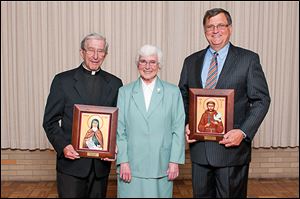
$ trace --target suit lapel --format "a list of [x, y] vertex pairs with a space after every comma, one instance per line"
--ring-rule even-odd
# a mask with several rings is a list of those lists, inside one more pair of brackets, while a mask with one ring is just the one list
[[161, 80], [157, 77], [154, 89], [152, 93], [151, 99], [149, 107], [147, 114], [147, 117], [151, 117], [150, 116], [160, 103], [162, 101], [164, 92], [163, 87]]
[[137, 107], [137, 108], [139, 111], [143, 116], [145, 120], [147, 119], [145, 103], [144, 99], [144, 95], [143, 92], [140, 78], [134, 83], [132, 96], [135, 103]]
[[100, 105], [104, 105], [105, 106], [111, 104], [106, 101], [108, 100], [110, 95], [112, 92], [111, 93], [112, 88], [111, 88], [109, 79], [106, 76], [102, 70], [99, 71], [100, 75], [99, 73], [100, 76], [99, 81], [100, 79], [99, 85], [100, 83], [100, 89], [99, 89], [101, 93], [100, 98], [99, 97], [98, 101]]
[[86, 104], [88, 104], [88, 94], [86, 89], [82, 83], [83, 79], [83, 77], [80, 73], [81, 67], [83, 66], [80, 66], [76, 71], [74, 76], [75, 82], [74, 87], [77, 93], [80, 97], [81, 98], [83, 103]]
[[237, 56], [234, 50], [235, 47], [231, 44], [230, 45], [229, 50], [223, 67], [217, 82], [216, 89], [218, 88], [222, 88], [223, 85], [230, 75], [231, 73], [231, 69], [233, 69], [236, 61], [237, 60]]
[[195, 80], [194, 84], [196, 87], [197, 88], [203, 88], [202, 78], [201, 77], [204, 61], [205, 55], [207, 50], [208, 50], [208, 46], [206, 50], [200, 52], [199, 58], [195, 61], [194, 73], [195, 77], [194, 80]]

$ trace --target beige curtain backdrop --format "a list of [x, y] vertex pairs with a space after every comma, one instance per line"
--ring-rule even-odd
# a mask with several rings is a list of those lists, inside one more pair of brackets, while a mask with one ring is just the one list
[[269, 111], [253, 142], [253, 147], [276, 147], [299, 146], [299, 14], [299, 2], [236, 2], [230, 1], [220, 2], [123, 2], [21, 2], [1, 1], [1, 148], [24, 149], [42, 149], [51, 148], [42, 126], [44, 109], [51, 82], [55, 74], [77, 67], [81, 62], [79, 51], [80, 41], [87, 34], [91, 32], [97, 32], [106, 36], [110, 45], [109, 54], [102, 68], [116, 75], [122, 79], [124, 83], [128, 83], [136, 79], [138, 75], [134, 61], [137, 51], [142, 45], [147, 43], [157, 45], [162, 49], [164, 56], [163, 66], [159, 77], [171, 83], [178, 84], [183, 61], [186, 56], [207, 46], [207, 42], [203, 34], [202, 19], [206, 10], [216, 7], [222, 7], [231, 13], [233, 20], [233, 34], [231, 40], [233, 44], [249, 49], [258, 53], [267, 79], [272, 100]]

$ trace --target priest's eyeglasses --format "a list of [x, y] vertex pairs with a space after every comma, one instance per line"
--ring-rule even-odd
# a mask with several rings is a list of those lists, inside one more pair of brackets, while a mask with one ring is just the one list
[[107, 52], [103, 49], [97, 49], [87, 48], [89, 49], [84, 49], [84, 52], [85, 50], [87, 54], [91, 56], [97, 53], [97, 55], [104, 56], [106, 53]]

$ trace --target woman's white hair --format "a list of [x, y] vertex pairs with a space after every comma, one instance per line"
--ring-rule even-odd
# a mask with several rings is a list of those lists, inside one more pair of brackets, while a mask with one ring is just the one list
[[136, 64], [138, 65], [139, 60], [142, 56], [144, 57], [156, 55], [158, 59], [158, 63], [161, 68], [162, 63], [163, 59], [162, 61], [162, 53], [161, 49], [153, 45], [145, 44], [147, 45], [142, 46], [138, 52], [138, 54], [136, 58]]

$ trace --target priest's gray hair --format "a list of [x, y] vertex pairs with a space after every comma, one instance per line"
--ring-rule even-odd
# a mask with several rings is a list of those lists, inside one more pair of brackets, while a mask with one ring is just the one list
[[85, 45], [87, 40], [92, 39], [103, 40], [105, 43], [105, 49], [104, 49], [107, 54], [108, 50], [108, 47], [109, 45], [106, 40], [106, 36], [105, 38], [104, 36], [97, 33], [91, 33], [89, 34], [83, 38], [83, 40], [81, 42], [81, 49], [84, 50], [85, 50]]
[[137, 66], [138, 64], [140, 57], [144, 56], [144, 57], [156, 55], [158, 59], [158, 63], [160, 68], [162, 64], [162, 57], [163, 57], [161, 49], [153, 45], [145, 44], [147, 45], [142, 46], [138, 52], [138, 54], [136, 58], [136, 62]]

